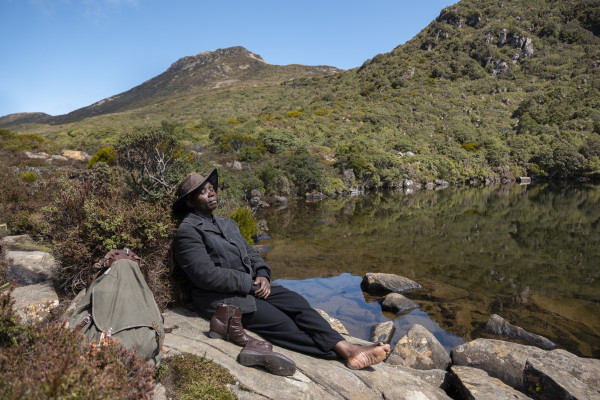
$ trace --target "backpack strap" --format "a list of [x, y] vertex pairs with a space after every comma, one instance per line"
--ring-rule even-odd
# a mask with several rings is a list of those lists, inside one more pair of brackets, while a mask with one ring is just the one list
[[164, 354], [166, 354], [170, 351], [165, 351], [162, 345], [162, 343], [164, 339], [163, 335], [161, 334], [155, 321], [153, 321], [152, 324], [153, 328], [155, 332], [156, 337], [156, 341], [160, 349], [160, 351]]
[[84, 326], [90, 323], [91, 319], [91, 314], [88, 313], [86, 317], [74, 328], [75, 332], [79, 332]]

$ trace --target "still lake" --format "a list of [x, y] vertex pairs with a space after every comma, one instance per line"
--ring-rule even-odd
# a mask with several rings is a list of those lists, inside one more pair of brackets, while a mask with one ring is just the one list
[[[269, 249], [262, 255], [271, 267], [275, 282], [303, 294], [312, 305], [339, 319], [352, 335], [368, 340], [371, 326], [392, 319], [396, 327], [393, 345], [417, 322], [431, 331], [446, 348], [480, 337], [497, 338], [482, 331], [488, 319], [494, 312], [525, 330], [545, 336], [562, 348], [581, 356], [600, 358], [600, 185], [513, 185], [477, 188], [463, 187], [405, 193], [401, 191], [368, 193], [364, 196], [333, 198], [317, 201], [294, 201], [279, 209], [271, 208], [258, 213], [258, 218], [267, 220], [269, 238], [258, 242]], [[363, 292], [359, 284], [366, 272], [381, 272], [402, 275], [421, 284], [424, 288], [404, 295], [419, 304], [419, 308], [403, 316], [382, 311], [376, 296]]]

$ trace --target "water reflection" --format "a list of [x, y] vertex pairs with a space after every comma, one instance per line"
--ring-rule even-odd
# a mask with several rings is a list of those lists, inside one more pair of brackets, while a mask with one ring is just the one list
[[403, 336], [413, 324], [419, 324], [427, 328], [440, 342], [448, 351], [457, 345], [465, 342], [461, 338], [442, 329], [436, 322], [432, 321], [426, 313], [418, 309], [402, 316], [387, 312], [382, 313], [381, 308], [374, 298], [366, 297], [360, 288], [361, 277], [346, 273], [335, 277], [327, 278], [315, 278], [298, 281], [288, 280], [277, 280], [276, 283], [301, 294], [308, 299], [313, 307], [324, 310], [329, 314], [339, 319], [353, 336], [369, 340], [371, 326], [389, 320], [393, 320], [396, 330], [391, 343], [395, 344]]
[[267, 210], [258, 217], [268, 220], [270, 239], [260, 242], [273, 247], [264, 255], [274, 274], [283, 284], [306, 295], [313, 305], [340, 319], [353, 334], [366, 339], [371, 325], [389, 319], [375, 303], [366, 301], [358, 285], [365, 272], [396, 273], [415, 280], [425, 288], [406, 295], [421, 305], [420, 309], [395, 321], [402, 335], [417, 317], [448, 347], [459, 338], [466, 340], [486, 335], [481, 331], [491, 313], [498, 313], [510, 322], [547, 337], [563, 348], [581, 355], [600, 357], [600, 271], [598, 265], [600, 253], [600, 186], [553, 187], [548, 185], [522, 186], [501, 185], [487, 188], [452, 188], [441, 191], [421, 191], [408, 195], [401, 193], [374, 193], [359, 197], [332, 199], [316, 202], [292, 202], [284, 210]]

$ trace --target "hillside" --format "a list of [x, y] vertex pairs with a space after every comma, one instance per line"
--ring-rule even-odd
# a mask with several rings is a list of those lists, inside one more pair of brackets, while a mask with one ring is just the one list
[[[600, 0], [564, 1], [542, 0], [487, 1], [464, 0], [441, 11], [440, 16], [407, 43], [365, 62], [360, 68], [319, 77], [332, 69], [312, 70], [297, 66], [308, 78], [283, 79], [285, 67], [271, 69], [257, 56], [252, 56], [247, 69], [238, 64], [227, 70], [214, 66], [194, 75], [207, 56], [203, 54], [180, 60], [161, 75], [127, 92], [46, 123], [10, 125], [17, 132], [39, 134], [58, 143], [69, 143], [94, 149], [133, 127], [166, 121], [177, 126], [189, 145], [209, 150], [223, 150], [222, 140], [237, 134], [266, 143], [286, 143], [275, 151], [273, 145], [267, 159], [283, 165], [291, 153], [287, 152], [299, 146], [308, 148], [329, 177], [311, 186], [324, 188], [344, 170], [351, 168], [360, 182], [369, 187], [395, 187], [405, 177], [425, 182], [440, 178], [452, 182], [479, 181], [529, 175], [542, 178], [599, 177], [600, 168]], [[239, 158], [236, 151], [228, 157]]]
[[258, 55], [239, 46], [213, 51], [205, 51], [192, 56], [184, 57], [176, 61], [163, 73], [127, 91], [99, 101], [89, 106], [78, 109], [64, 115], [52, 117], [42, 113], [29, 113], [13, 114], [0, 118], [0, 126], [7, 126], [22, 123], [48, 123], [53, 125], [70, 123], [100, 115], [121, 112], [126, 110], [150, 106], [163, 99], [189, 93], [196, 95], [224, 88], [238, 88], [268, 86], [301, 77], [308, 77], [334, 73], [340, 70], [329, 66], [314, 66], [293, 65], [281, 66], [268, 64]]

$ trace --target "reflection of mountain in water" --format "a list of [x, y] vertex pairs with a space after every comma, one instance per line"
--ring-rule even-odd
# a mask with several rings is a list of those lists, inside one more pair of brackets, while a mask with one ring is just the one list
[[482, 335], [481, 330], [491, 314], [496, 313], [529, 331], [543, 335], [570, 351], [586, 356], [600, 357], [600, 273], [597, 262], [600, 257], [599, 201], [600, 186], [555, 187], [546, 185], [524, 186], [503, 185], [498, 187], [449, 189], [442, 191], [422, 191], [409, 195], [399, 193], [378, 193], [361, 197], [330, 199], [316, 203], [297, 202], [280, 211], [269, 210], [260, 217], [267, 218], [272, 238], [262, 243], [274, 246], [265, 256], [277, 279], [303, 279], [337, 276], [346, 272], [361, 277], [367, 272], [396, 273], [418, 281], [425, 288], [408, 296], [421, 305], [421, 309], [444, 329], [467, 340]]

